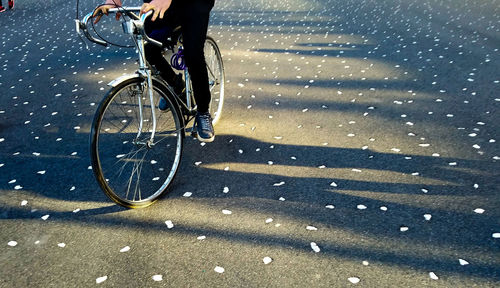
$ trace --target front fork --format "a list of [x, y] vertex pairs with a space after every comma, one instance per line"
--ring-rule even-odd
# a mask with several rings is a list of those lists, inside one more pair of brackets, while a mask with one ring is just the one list
[[138, 41], [139, 63], [139, 68], [138, 73], [147, 80], [147, 93], [149, 96], [151, 106], [152, 118], [152, 129], [150, 139], [145, 143], [139, 140], [141, 136], [143, 127], [144, 119], [143, 107], [142, 102], [142, 93], [138, 94], [139, 113], [140, 119], [138, 134], [137, 134], [135, 142], [139, 145], [145, 145], [150, 149], [154, 144], [154, 138], [156, 130], [157, 121], [156, 120], [156, 112], [154, 99], [153, 94], [153, 88], [151, 71], [148, 67], [145, 57], [144, 42], [141, 35], [137, 35], [139, 41]]

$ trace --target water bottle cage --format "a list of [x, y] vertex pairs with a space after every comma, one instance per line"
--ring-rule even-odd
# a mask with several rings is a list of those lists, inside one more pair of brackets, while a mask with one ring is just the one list
[[176, 69], [179, 70], [185, 70], [186, 68], [186, 64], [185, 66], [183, 51], [182, 47], [179, 47], [178, 51], [172, 55], [171, 60], [171, 66]]

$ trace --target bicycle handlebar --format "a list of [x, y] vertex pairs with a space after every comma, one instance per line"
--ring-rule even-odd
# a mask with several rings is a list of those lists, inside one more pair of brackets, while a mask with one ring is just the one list
[[[122, 13], [128, 16], [131, 20], [126, 21], [121, 24], [126, 34], [139, 34], [143, 36], [144, 40], [157, 46], [162, 46], [164, 45], [160, 42], [151, 38], [145, 33], [144, 24], [147, 18], [153, 14], [153, 11], [149, 11], [146, 13], [139, 16], [133, 12], [140, 12], [141, 7], [119, 7], [115, 8], [108, 9], [108, 13]], [[96, 38], [89, 32], [88, 27], [88, 23], [93, 17], [94, 11], [93, 11], [84, 17], [82, 21], [75, 19], [76, 26], [76, 30], [78, 34], [82, 34], [88, 39], [92, 42], [103, 46], [107, 46], [109, 44], [107, 42], [101, 39]]]

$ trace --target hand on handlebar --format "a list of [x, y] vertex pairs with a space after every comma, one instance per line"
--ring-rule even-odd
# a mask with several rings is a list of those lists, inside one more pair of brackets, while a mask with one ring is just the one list
[[[97, 24], [100, 20], [103, 14], [108, 16], [108, 13], [109, 9], [119, 7], [123, 6], [122, 5], [121, 0], [106, 0], [106, 1], [103, 5], [99, 6], [95, 9], [93, 14], [92, 17], [95, 17], [94, 24]], [[119, 20], [121, 16], [121, 13], [116, 13], [116, 20]]]
[[159, 15], [159, 19], [163, 19], [164, 15], [164, 14], [169, 8], [171, 4], [172, 0], [153, 0], [149, 3], [144, 3], [141, 8], [141, 15], [146, 13], [149, 11], [153, 10], [154, 12], [151, 19], [153, 21], [155, 21]]

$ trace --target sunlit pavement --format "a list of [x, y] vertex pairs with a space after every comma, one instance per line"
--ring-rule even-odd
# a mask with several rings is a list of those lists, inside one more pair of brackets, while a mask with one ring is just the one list
[[[412, 0], [362, 1], [350, 0], [216, 1], [209, 34], [219, 41], [227, 76], [225, 105], [215, 141], [206, 145], [187, 137], [181, 168], [169, 193], [150, 208], [128, 211], [112, 203], [100, 190], [90, 169], [88, 137], [94, 111], [112, 78], [134, 71], [135, 54], [133, 49], [89, 45], [89, 51], [74, 32], [75, 2], [38, 0], [16, 1], [16, 9], [0, 14], [0, 287], [298, 287], [499, 287], [500, 280], [499, 113], [499, 28], [500, 9], [497, 1], [424, 1]], [[80, 14], [90, 11], [99, 1], [81, 1]], [[123, 35], [110, 35], [119, 42], [126, 43]], [[102, 26], [110, 27], [116, 23], [106, 19]]]

